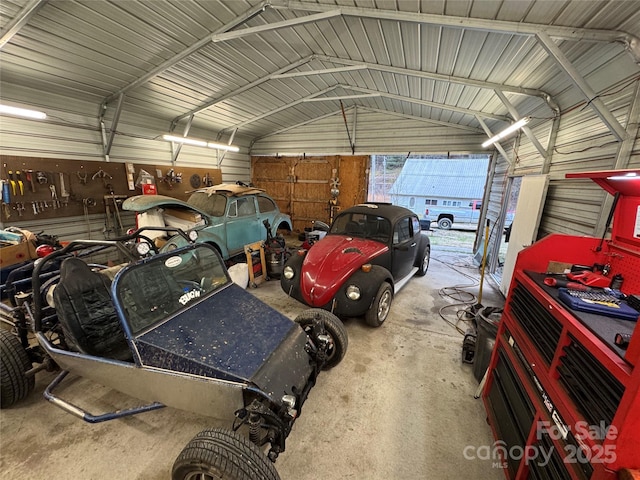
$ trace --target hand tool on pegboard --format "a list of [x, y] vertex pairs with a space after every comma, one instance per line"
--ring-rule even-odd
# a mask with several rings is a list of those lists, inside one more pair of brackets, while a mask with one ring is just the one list
[[24, 194], [24, 184], [22, 180], [22, 175], [21, 171], [17, 170], [16, 173], [17, 180], [18, 190], [19, 191], [21, 196], [25, 195]]
[[9, 170], [8, 173], [11, 186], [12, 195], [15, 196], [16, 194], [16, 184], [14, 176], [14, 172], [11, 170]]
[[33, 170], [27, 170], [25, 171], [26, 175], [26, 180], [30, 183], [31, 189], [31, 190], [34, 194], [36, 191], [35, 183], [34, 172]]
[[51, 193], [53, 208], [56, 209], [60, 207], [60, 203], [58, 199], [57, 193], [55, 185], [53, 185], [53, 184], [49, 186]]
[[60, 190], [60, 196], [62, 199], [62, 206], [66, 207], [68, 205], [70, 194], [68, 190], [67, 189], [65, 182], [65, 174], [59, 171], [58, 175]]
[[5, 217], [10, 219], [11, 214], [9, 205], [11, 200], [10, 191], [10, 184], [8, 180], [0, 180], [2, 187], [1, 186], [2, 192], [2, 203]]

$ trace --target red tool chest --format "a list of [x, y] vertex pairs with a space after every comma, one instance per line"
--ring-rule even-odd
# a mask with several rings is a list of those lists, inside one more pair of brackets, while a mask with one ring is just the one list
[[[640, 329], [637, 322], [573, 310], [558, 299], [558, 289], [543, 283], [550, 264], [592, 265], [597, 264], [610, 266], [607, 276], [622, 275], [621, 291], [626, 294], [640, 294], [640, 170], [569, 173], [566, 178], [590, 178], [614, 197], [615, 209], [610, 239], [553, 234], [546, 237], [519, 253], [487, 374], [482, 397], [495, 438], [494, 449], [508, 479], [614, 479], [621, 468], [640, 469]], [[618, 333], [631, 335], [627, 349], [618, 347], [613, 340]]]

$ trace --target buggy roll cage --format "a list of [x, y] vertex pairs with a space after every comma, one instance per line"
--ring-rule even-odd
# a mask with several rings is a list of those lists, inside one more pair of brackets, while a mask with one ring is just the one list
[[142, 234], [143, 231], [153, 231], [176, 232], [188, 242], [192, 244], [192, 241], [186, 233], [180, 229], [163, 227], [143, 227], [135, 230], [129, 234], [110, 240], [74, 240], [61, 249], [55, 251], [43, 258], [35, 262], [35, 266], [32, 275], [32, 286], [34, 307], [33, 316], [34, 323], [33, 327], [35, 332], [40, 332], [42, 329], [42, 306], [43, 301], [40, 289], [42, 285], [40, 275], [40, 273], [45, 266], [56, 259], [71, 255], [76, 252], [92, 247], [88, 253], [93, 254], [110, 247], [114, 247], [121, 252], [128, 261], [134, 261], [140, 258], [140, 257], [131, 246], [131, 242], [135, 240], [145, 240], [157, 255], [158, 251], [153, 242], [148, 236]]

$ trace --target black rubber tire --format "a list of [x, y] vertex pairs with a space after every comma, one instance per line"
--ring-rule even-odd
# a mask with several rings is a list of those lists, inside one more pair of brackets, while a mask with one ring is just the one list
[[424, 251], [423, 257], [420, 264], [417, 273], [416, 271], [416, 276], [425, 276], [427, 272], [430, 260], [430, 246], [427, 246]]
[[281, 480], [274, 465], [262, 451], [248, 439], [230, 430], [219, 428], [200, 431], [185, 447], [175, 461], [172, 470], [172, 480], [207, 480], [211, 479], [238, 480]]
[[451, 219], [447, 218], [443, 218], [438, 221], [438, 227], [443, 230], [447, 230], [451, 229], [453, 223]]
[[309, 309], [304, 311], [293, 320], [299, 324], [308, 335], [315, 318], [319, 318], [322, 322], [324, 327], [325, 333], [330, 336], [333, 344], [329, 351], [328, 359], [323, 368], [324, 371], [332, 368], [341, 362], [347, 350], [348, 344], [348, 338], [346, 330], [341, 320], [332, 313], [322, 309]]
[[35, 384], [35, 376], [27, 377], [24, 373], [33, 367], [27, 353], [17, 337], [8, 331], [0, 329], [0, 408], [5, 408], [9, 407], [28, 396], [34, 388]]
[[391, 286], [388, 282], [383, 282], [380, 286], [375, 298], [371, 306], [364, 316], [367, 324], [373, 327], [380, 327], [388, 317], [393, 299], [393, 290]]

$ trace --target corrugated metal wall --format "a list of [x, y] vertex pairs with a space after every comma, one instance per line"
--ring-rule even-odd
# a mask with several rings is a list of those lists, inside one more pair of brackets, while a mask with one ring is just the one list
[[[420, 119], [360, 108], [351, 108], [346, 114], [350, 138], [355, 144], [355, 154], [439, 153], [484, 153], [480, 147], [486, 136], [472, 129], [454, 128]], [[343, 115], [340, 111], [335, 114], [281, 133], [262, 138], [255, 142], [251, 149], [251, 155], [285, 155], [320, 154], [352, 155]]]
[[[4, 102], [30, 105], [47, 113], [48, 117], [45, 121], [36, 121], [4, 116], [0, 117], [0, 153], [10, 155], [104, 161], [101, 134], [98, 121], [99, 99], [94, 103], [49, 94], [45, 96], [27, 88], [3, 84], [2, 98]], [[124, 111], [120, 118], [110, 157], [112, 161], [171, 165], [171, 143], [161, 140], [161, 134], [169, 132], [169, 124], [149, 117]], [[250, 158], [248, 154], [249, 139], [239, 135], [234, 138], [233, 143], [241, 148], [239, 153], [227, 152], [220, 166], [223, 172], [223, 181], [250, 180]], [[220, 161], [217, 150], [183, 145], [177, 163], [184, 166], [207, 166], [216, 167]], [[217, 132], [199, 130], [194, 126], [188, 135], [215, 141]], [[111, 124], [113, 108], [109, 108], [105, 117], [107, 129]], [[219, 140], [226, 143], [226, 137]]]
[[[600, 118], [595, 115], [593, 109], [583, 103], [578, 103], [562, 113], [557, 137], [549, 165], [550, 182], [538, 236], [541, 237], [550, 233], [564, 233], [578, 235], [597, 235], [598, 220], [608, 215], [606, 199], [609, 195], [589, 180], [566, 180], [565, 175], [570, 172], [608, 170], [623, 168], [637, 168], [640, 164], [640, 140], [636, 138], [629, 159], [616, 166], [618, 151], [621, 145], [609, 131]], [[637, 78], [634, 82], [621, 82], [602, 91], [600, 97], [622, 126], [626, 128], [629, 122], [638, 123], [638, 118], [630, 119], [630, 105], [636, 93]], [[521, 132], [519, 146], [514, 147], [517, 142], [512, 142], [507, 149], [508, 155], [515, 160], [513, 172], [516, 176], [542, 172], [544, 167], [543, 157], [539, 154], [529, 139]], [[548, 120], [532, 129], [544, 148], [548, 148], [548, 137], [552, 121]]]
[[[30, 105], [47, 113], [48, 117], [44, 122], [4, 116], [0, 116], [0, 154], [104, 162], [101, 133], [98, 127], [98, 104], [54, 95], [44, 95], [24, 87], [3, 84], [2, 101]], [[160, 139], [161, 135], [169, 130], [169, 125], [145, 116], [122, 112], [109, 160], [116, 162], [132, 162], [138, 164], [162, 164], [171, 165], [171, 144]], [[221, 167], [224, 182], [251, 181], [251, 165], [248, 153], [249, 141], [246, 137], [236, 136], [232, 142], [241, 148], [239, 153], [227, 152], [223, 158], [213, 149], [183, 146], [176, 165], [199, 167]], [[23, 222], [15, 215], [8, 220], [2, 217], [0, 227], [12, 225], [38, 232], [42, 231], [58, 236], [63, 240], [87, 237], [90, 230], [92, 239], [104, 238], [105, 214], [88, 216], [89, 227], [84, 216]], [[195, 137], [216, 140], [216, 133], [203, 131], [194, 127], [189, 134]], [[129, 213], [122, 216], [125, 226], [134, 227], [135, 221]], [[113, 109], [106, 115], [107, 127], [111, 124]]]

